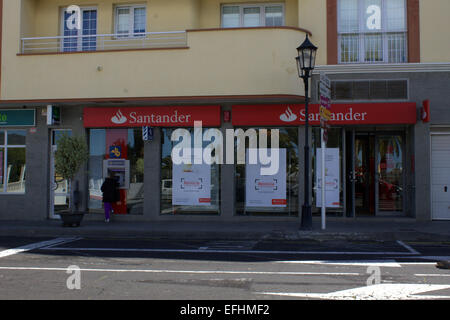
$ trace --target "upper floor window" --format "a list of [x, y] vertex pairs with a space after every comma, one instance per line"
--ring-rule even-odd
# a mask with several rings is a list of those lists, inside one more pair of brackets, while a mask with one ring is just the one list
[[97, 8], [81, 8], [80, 13], [80, 29], [71, 25], [75, 13], [67, 12], [65, 7], [62, 12], [63, 19], [62, 20], [63, 25], [62, 30], [63, 38], [61, 42], [61, 50], [65, 52], [84, 51], [95, 51], [97, 46], [97, 41], [96, 37], [97, 31]]
[[245, 27], [275, 26], [280, 26], [284, 25], [284, 6], [281, 4], [251, 4], [247, 5], [222, 5], [222, 28]]
[[402, 63], [407, 62], [407, 32], [406, 9], [406, 0], [339, 0], [338, 5], [338, 19], [339, 63]]
[[118, 36], [122, 37], [126, 37], [141, 36], [146, 32], [146, 7], [141, 5], [134, 5], [130, 6], [120, 6], [116, 7], [115, 20], [115, 32]]

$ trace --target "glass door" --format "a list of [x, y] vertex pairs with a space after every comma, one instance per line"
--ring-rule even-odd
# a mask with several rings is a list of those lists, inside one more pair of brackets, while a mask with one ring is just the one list
[[404, 147], [404, 136], [400, 133], [382, 132], [384, 133], [366, 132], [356, 132], [353, 130], [346, 131], [346, 181], [345, 185], [346, 189], [346, 216], [350, 217], [367, 216], [374, 216], [399, 215], [404, 213]]
[[52, 219], [59, 219], [60, 217], [58, 214], [59, 211], [67, 210], [69, 206], [68, 180], [64, 179], [57, 174], [55, 170], [55, 158], [54, 156], [57, 149], [57, 143], [62, 134], [65, 133], [70, 135], [72, 130], [52, 130], [51, 139], [50, 166], [50, 206], [49, 217]]
[[375, 215], [375, 173], [374, 156], [375, 138], [374, 134], [363, 133], [365, 134], [357, 133], [355, 137], [354, 158], [355, 156], [354, 165], [355, 178], [354, 176], [355, 189], [354, 194], [355, 212], [357, 216], [366, 215]]
[[377, 215], [403, 213], [404, 160], [403, 136], [399, 134], [381, 135], [377, 136], [376, 168], [377, 188]]

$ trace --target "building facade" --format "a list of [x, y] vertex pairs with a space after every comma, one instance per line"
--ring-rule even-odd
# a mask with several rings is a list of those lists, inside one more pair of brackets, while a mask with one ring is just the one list
[[[316, 69], [311, 80], [309, 120], [311, 124], [311, 201], [315, 214], [320, 211], [318, 165], [320, 142], [320, 74], [326, 74], [331, 80], [332, 114], [328, 136], [330, 189], [328, 214], [343, 217], [376, 216], [413, 217], [418, 220], [450, 219], [450, 110], [450, 41], [444, 41], [450, 22], [445, 16], [450, 7], [447, 0], [298, 0], [273, 1], [187, 0], [110, 1], [0, 0], [0, 58], [0, 220], [35, 220], [58, 219], [58, 212], [68, 207], [67, 183], [54, 170], [54, 153], [62, 134], [83, 136], [89, 144], [89, 160], [76, 177], [75, 184], [81, 195], [79, 207], [89, 213], [86, 219], [103, 220], [101, 184], [108, 171], [114, 171], [121, 182], [121, 201], [114, 205], [115, 219], [128, 221], [186, 220], [191, 221], [300, 221], [304, 182], [305, 92], [295, 66], [296, 47], [308, 36], [318, 48]], [[250, 163], [252, 149], [267, 141], [271, 148], [278, 133], [278, 169], [275, 175], [262, 174], [264, 166]], [[192, 165], [174, 163], [180, 145], [192, 147]], [[195, 161], [211, 157], [217, 162]]]

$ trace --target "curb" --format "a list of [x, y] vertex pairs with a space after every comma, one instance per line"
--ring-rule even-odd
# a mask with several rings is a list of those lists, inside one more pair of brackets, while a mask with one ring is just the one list
[[0, 236], [21, 237], [53, 237], [76, 236], [87, 238], [120, 239], [165, 239], [180, 240], [184, 239], [199, 240], [280, 240], [287, 241], [291, 240], [318, 241], [334, 241], [338, 240], [347, 241], [395, 241], [399, 240], [408, 241], [450, 241], [450, 235], [445, 234], [405, 231], [370, 232], [314, 231], [270, 230], [200, 230], [193, 229], [185, 230], [146, 230], [124, 229], [109, 229], [100, 227], [84, 226], [73, 228], [57, 226], [43, 226], [34, 228], [15, 225], [17, 226], [3, 226], [0, 230]]

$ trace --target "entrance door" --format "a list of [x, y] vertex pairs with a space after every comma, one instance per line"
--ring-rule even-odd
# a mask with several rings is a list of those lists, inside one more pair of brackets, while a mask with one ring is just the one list
[[374, 156], [375, 138], [374, 134], [358, 134], [355, 135], [354, 167], [355, 177], [354, 181], [355, 185], [354, 197], [355, 211], [356, 215], [375, 215], [375, 175]]
[[57, 149], [57, 142], [60, 136], [64, 133], [71, 134], [71, 130], [52, 130], [51, 135], [51, 142], [50, 165], [50, 202], [49, 219], [60, 219], [58, 212], [63, 210], [67, 210], [69, 207], [68, 181], [56, 174], [55, 169], [55, 159], [54, 155]]
[[403, 166], [404, 157], [403, 152], [403, 136], [400, 134], [377, 134], [374, 132], [362, 132], [348, 131], [346, 134], [346, 166], [347, 170], [346, 175], [346, 200], [347, 216], [368, 216], [398, 214], [403, 212], [403, 187], [404, 183]]
[[432, 219], [437, 220], [450, 220], [450, 160], [449, 162], [450, 154], [450, 134], [433, 134], [431, 138], [432, 150], [431, 159], [432, 177], [431, 175], [432, 193]]

